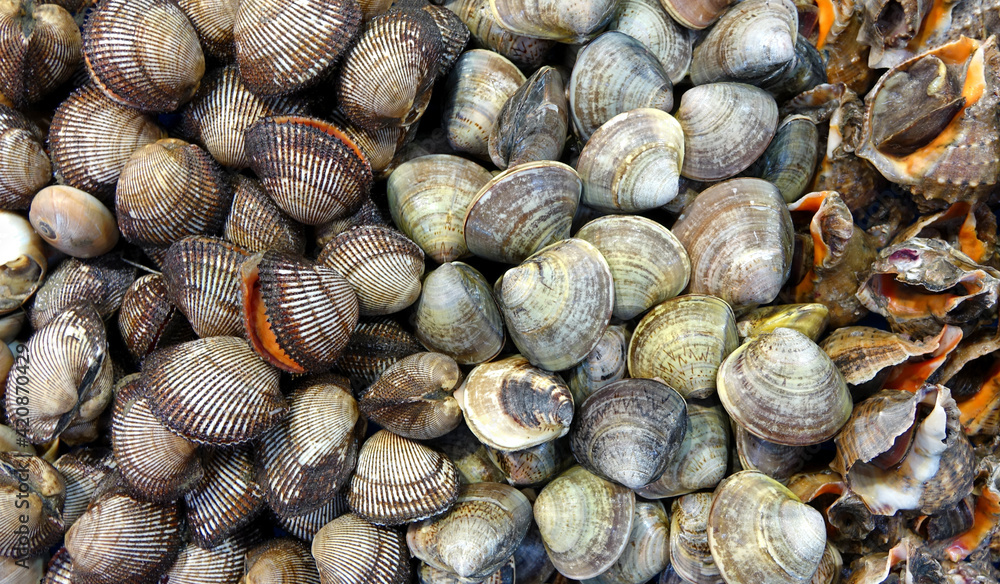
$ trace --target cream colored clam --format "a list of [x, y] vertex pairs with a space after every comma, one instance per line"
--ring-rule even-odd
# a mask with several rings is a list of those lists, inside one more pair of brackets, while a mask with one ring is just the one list
[[499, 54], [481, 49], [474, 49], [464, 53], [455, 65], [448, 78], [447, 86], [448, 90], [443, 117], [443, 122], [449, 144], [457, 151], [469, 153], [485, 160], [490, 160], [488, 146], [490, 133], [504, 104], [526, 80], [524, 74], [511, 62]]
[[708, 540], [708, 523], [713, 497], [712, 493], [701, 492], [680, 496], [672, 502], [670, 532], [669, 536], [670, 544], [671, 564], [678, 575], [687, 581], [699, 584], [713, 584], [723, 582], [716, 564], [710, 552]]
[[638, 40], [652, 53], [657, 57], [673, 84], [679, 83], [687, 74], [691, 60], [694, 37], [668, 14], [659, 0], [622, 0], [607, 30], [618, 30]]
[[581, 403], [599, 388], [623, 378], [627, 373], [627, 352], [631, 331], [624, 325], [609, 325], [595, 347], [584, 360], [566, 373], [567, 383], [573, 395], [575, 403]]
[[636, 490], [637, 494], [644, 497], [657, 499], [681, 495], [703, 489], [712, 489], [724, 478], [729, 458], [729, 434], [727, 427], [729, 422], [723, 409], [719, 406], [708, 407], [692, 403], [687, 403], [688, 429], [679, 448], [668, 464], [660, 478]]
[[490, 0], [490, 7], [495, 18], [503, 28], [515, 34], [531, 37], [579, 44], [587, 41], [610, 20], [617, 4], [615, 0], [596, 0], [589, 2], [567, 2], [560, 0]]
[[669, 535], [670, 518], [661, 502], [635, 501], [634, 516], [629, 542], [621, 556], [608, 570], [594, 578], [584, 581], [588, 584], [642, 584], [663, 571], [670, 562]]

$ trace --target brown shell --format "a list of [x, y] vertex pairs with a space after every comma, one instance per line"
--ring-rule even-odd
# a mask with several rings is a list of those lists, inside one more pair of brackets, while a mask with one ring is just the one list
[[500, 111], [489, 137], [489, 153], [493, 162], [501, 169], [527, 162], [542, 160], [558, 160], [562, 154], [569, 122], [568, 105], [562, 77], [555, 67], [543, 66], [536, 71], [507, 101]]
[[417, 442], [396, 435], [386, 430], [380, 430], [365, 442], [358, 456], [358, 464], [347, 490], [347, 499], [352, 511], [370, 522], [381, 525], [399, 525], [439, 515], [452, 506], [458, 496], [459, 482], [455, 465], [445, 456]]
[[9, 210], [21, 210], [29, 208], [33, 196], [51, 180], [52, 166], [44, 150], [45, 135], [40, 128], [17, 110], [0, 104], [0, 209]]
[[152, 351], [166, 346], [176, 341], [192, 340], [184, 337], [191, 334], [190, 328], [183, 316], [169, 300], [167, 294], [167, 288], [162, 274], [147, 274], [136, 279], [124, 294], [118, 316], [119, 331], [130, 353], [135, 359], [140, 360]]
[[407, 308], [419, 298], [421, 287], [420, 279], [424, 270], [424, 252], [412, 241], [395, 229], [378, 226], [360, 226], [341, 233], [322, 249], [317, 261], [338, 271], [351, 285], [357, 295], [360, 314], [367, 316], [391, 314]]
[[394, 320], [383, 317], [359, 321], [339, 359], [335, 367], [350, 378], [352, 387], [358, 396], [369, 385], [375, 382], [386, 368], [402, 358], [425, 350], [414, 335]]
[[388, 126], [372, 130], [357, 125], [336, 110], [331, 116], [334, 123], [340, 126], [349, 137], [365, 153], [365, 157], [369, 162], [376, 177], [380, 177], [392, 167], [397, 153], [413, 136], [413, 128], [406, 128], [398, 126]]
[[839, 328], [831, 332], [823, 341], [820, 346], [830, 357], [841, 372], [852, 391], [856, 402], [881, 388], [893, 367], [905, 362], [912, 357], [931, 353], [935, 348], [935, 339], [926, 339], [922, 342], [914, 342], [894, 333], [869, 327], [851, 326]]
[[211, 337], [185, 343], [159, 351], [147, 357], [142, 374], [142, 383], [154, 414], [172, 430], [193, 441], [206, 444], [231, 445], [254, 439], [276, 423], [285, 413], [287, 405], [278, 388], [279, 372], [257, 356], [243, 339], [231, 337]]
[[250, 254], [245, 250], [216, 238], [197, 236], [183, 238], [170, 246], [163, 260], [163, 276], [169, 299], [187, 318], [198, 337], [227, 336], [239, 336], [243, 334], [242, 302], [240, 295], [240, 267]]
[[445, 7], [455, 13], [468, 26], [471, 34], [478, 44], [500, 54], [525, 70], [531, 70], [540, 66], [549, 52], [556, 44], [554, 40], [541, 39], [517, 35], [502, 27], [495, 18], [489, 6], [489, 0], [450, 0], [445, 3]]
[[195, 94], [205, 69], [205, 60], [195, 29], [177, 4], [169, 0], [102, 0], [94, 10], [88, 13], [83, 36], [83, 55], [91, 80], [98, 84], [107, 96], [120, 103], [144, 111], [170, 112], [176, 109]]
[[41, 458], [17, 452], [0, 452], [0, 533], [0, 556], [26, 558], [40, 553], [59, 539], [65, 528], [62, 512], [66, 493], [65, 483], [57, 470], [50, 464]]
[[0, 5], [0, 93], [20, 108], [37, 101], [71, 77], [82, 59], [81, 51], [82, 41], [81, 34], [71, 14], [64, 7], [48, 4], [37, 4], [23, 0], [14, 0]]
[[210, 450], [202, 456], [203, 477], [201, 481], [184, 496], [187, 520], [193, 539], [200, 545], [206, 548], [214, 547], [256, 517], [266, 506], [262, 487], [255, 482], [252, 449], [248, 446]]
[[372, 421], [400, 436], [415, 440], [424, 440], [439, 437], [454, 429], [462, 420], [462, 413], [457, 401], [452, 395], [462, 377], [458, 364], [451, 358], [444, 354], [421, 352], [401, 359], [384, 370], [379, 378], [363, 394], [359, 403], [360, 410]]
[[320, 584], [320, 578], [314, 561], [307, 546], [300, 542], [287, 538], [270, 540], [248, 551], [245, 558], [245, 574], [239, 584]]
[[96, 449], [79, 449], [63, 455], [56, 459], [53, 465], [63, 478], [66, 490], [65, 502], [62, 511], [63, 522], [67, 526], [72, 525], [86, 510], [100, 483], [109, 473], [113, 472], [116, 462], [108, 450]]
[[67, 307], [83, 303], [91, 303], [103, 319], [109, 319], [121, 305], [126, 292], [135, 279], [137, 269], [124, 263], [120, 256], [107, 254], [90, 260], [67, 258], [52, 272], [38, 291], [29, 314], [30, 323], [35, 330], [42, 328]]
[[[319, 249], [328, 244], [334, 237], [352, 228], [364, 225], [377, 225], [388, 226], [392, 225], [392, 220], [388, 212], [379, 205], [375, 203], [370, 194], [364, 197], [359, 207], [351, 214], [316, 226], [313, 232], [316, 245]], [[364, 150], [364, 143], [358, 143], [360, 147]], [[345, 128], [348, 135], [352, 135], [350, 130]]]
[[458, 59], [469, 41], [471, 34], [469, 29], [466, 25], [455, 13], [444, 7], [436, 4], [417, 2], [416, 4], [421, 10], [430, 15], [437, 25], [441, 37], [442, 47], [442, 52], [438, 61], [438, 76], [444, 76]]
[[181, 550], [174, 563], [163, 577], [163, 581], [172, 584], [206, 584], [210, 583], [236, 584], [245, 573], [245, 556], [253, 543], [259, 539], [257, 530], [247, 530], [209, 550], [203, 549], [193, 542], [189, 543]]
[[337, 60], [358, 32], [362, 15], [357, 2], [339, 0], [335, 1], [309, 0], [291, 5], [260, 0], [244, 0], [239, 3], [234, 29], [235, 52], [241, 75], [250, 90], [261, 95], [280, 95], [294, 93], [318, 82], [333, 68]]
[[373, 525], [354, 514], [346, 514], [329, 523], [317, 533], [313, 540], [312, 551], [323, 584], [348, 584], [354, 582], [365, 582], [369, 584], [403, 584], [411, 580], [410, 556], [403, 535], [395, 529]]
[[303, 227], [292, 219], [279, 208], [264, 190], [258, 181], [241, 175], [236, 175], [232, 177], [233, 203], [224, 228], [224, 234], [226, 239], [253, 252], [261, 252], [271, 249], [301, 256], [305, 251], [306, 241]]
[[164, 139], [137, 149], [122, 169], [116, 190], [116, 211], [119, 227], [124, 238], [131, 243], [142, 245], [168, 245], [188, 235], [213, 235], [219, 233], [231, 206], [232, 194], [217, 163], [200, 147], [175, 139]]
[[293, 516], [277, 516], [278, 524], [291, 535], [307, 542], [312, 541], [319, 530], [336, 518], [350, 512], [345, 493], [341, 490], [331, 497], [325, 505], [317, 510], [303, 515]]
[[568, 446], [568, 441], [556, 439], [523, 450], [513, 451], [504, 451], [488, 447], [485, 448], [489, 458], [503, 473], [507, 482], [512, 485], [517, 486], [543, 485], [575, 463], [573, 456]]
[[505, 475], [492, 461], [486, 448], [465, 424], [460, 424], [455, 430], [430, 442], [433, 447], [440, 450], [448, 456], [456, 466], [461, 484], [468, 484], [480, 482], [501, 482], [505, 480]]
[[49, 132], [50, 154], [57, 181], [82, 190], [106, 202], [113, 195], [120, 173], [134, 151], [167, 136], [152, 117], [112, 101], [95, 86], [89, 85], [77, 90], [58, 106], [53, 116]]
[[337, 82], [337, 100], [344, 114], [359, 126], [373, 130], [387, 126], [408, 126], [419, 120], [428, 104], [444, 48], [437, 24], [428, 13], [418, 10], [394, 10], [370, 19], [357, 42], [346, 54]]
[[178, 0], [178, 5], [188, 18], [197, 32], [202, 48], [209, 54], [223, 61], [232, 61], [234, 54], [234, 27], [240, 2], [236, 0]]
[[282, 116], [266, 118], [256, 122], [246, 130], [246, 147], [251, 167], [259, 178], [263, 186], [279, 206], [295, 220], [308, 225], [317, 225], [348, 214], [358, 207], [369, 190], [373, 180], [371, 168], [360, 148], [340, 129], [334, 125], [315, 118]]
[[47, 564], [45, 575], [39, 584], [73, 584], [72, 575], [72, 559], [65, 547], [61, 547], [52, 557]]

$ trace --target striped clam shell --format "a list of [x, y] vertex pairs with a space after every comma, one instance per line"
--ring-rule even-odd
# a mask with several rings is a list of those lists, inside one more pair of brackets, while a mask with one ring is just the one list
[[355, 466], [358, 454], [359, 430], [363, 433], [364, 420], [359, 420], [359, 410], [346, 379], [331, 377], [324, 377], [296, 389], [289, 397], [290, 406], [286, 417], [260, 440], [257, 476], [270, 506], [279, 516], [295, 516], [318, 510], [345, 484]]
[[[17, 365], [19, 375], [8, 376], [5, 398], [6, 411], [12, 425], [26, 424], [20, 432], [31, 442], [39, 444], [53, 439], [73, 423], [79, 420], [87, 421], [95, 419], [111, 400], [112, 374], [104, 325], [95, 309], [88, 304], [74, 306], [64, 311], [30, 337], [25, 352], [31, 356]], [[17, 396], [29, 396], [28, 404], [17, 404]]]
[[195, 94], [205, 70], [205, 60], [195, 29], [175, 1], [168, 0], [101, 0], [96, 9], [88, 13], [83, 36], [83, 55], [90, 77], [108, 97], [124, 105], [145, 111], [167, 112], [175, 110]]
[[628, 346], [632, 333], [629, 327], [620, 324], [608, 326], [599, 342], [583, 361], [567, 372], [566, 379], [568, 385], [573, 393], [575, 403], [582, 403], [588, 396], [601, 387], [619, 380], [627, 375], [627, 366]]
[[439, 437], [454, 429], [462, 420], [462, 413], [457, 401], [452, 395], [462, 377], [458, 364], [451, 358], [444, 354], [421, 352], [404, 358], [389, 366], [374, 384], [369, 387], [360, 399], [359, 407], [368, 419], [398, 435], [415, 440], [424, 440]]
[[111, 431], [111, 442], [118, 468], [124, 480], [135, 493], [146, 500], [166, 503], [174, 500], [195, 486], [203, 476], [197, 445], [173, 433], [155, 417], [150, 409], [147, 398], [141, 396], [139, 374], [131, 375], [130, 388], [124, 387], [117, 392], [112, 412]]
[[232, 179], [233, 203], [224, 228], [224, 234], [226, 239], [250, 251], [260, 252], [271, 249], [302, 256], [307, 246], [303, 227], [292, 219], [278, 207], [265, 191], [258, 181], [241, 175], [234, 175]]
[[350, 284], [335, 270], [298, 257], [271, 251], [250, 257], [241, 267], [244, 305], [244, 326], [256, 352], [276, 367], [295, 373], [324, 371], [334, 364], [349, 340], [358, 320], [358, 302]]
[[246, 250], [219, 239], [201, 236], [183, 238], [170, 246], [163, 262], [163, 275], [169, 299], [187, 318], [198, 337], [225, 336], [239, 336], [243, 334], [242, 305], [240, 294], [240, 266], [249, 254]]
[[294, 516], [277, 516], [278, 524], [291, 535], [306, 542], [311, 542], [315, 536], [326, 524], [350, 511], [344, 489], [331, 496], [323, 507], [306, 514]]
[[193, 542], [182, 548], [174, 563], [161, 580], [170, 584], [237, 584], [245, 572], [245, 556], [259, 537], [255, 530], [247, 530], [209, 550], [203, 549]]
[[73, 584], [72, 575], [72, 559], [65, 547], [61, 547], [52, 557], [49, 561], [43, 578], [41, 579], [40, 584]]
[[343, 113], [357, 125], [371, 129], [389, 126], [408, 126], [419, 120], [430, 101], [432, 85], [437, 75], [443, 49], [441, 35], [434, 19], [425, 11], [404, 9], [389, 11], [370, 20], [357, 42], [346, 54], [337, 82], [337, 99]]
[[358, 455], [358, 464], [347, 490], [347, 499], [352, 511], [367, 520], [380, 525], [399, 525], [441, 514], [451, 507], [458, 495], [459, 484], [456, 466], [445, 456], [419, 443], [381, 429], [365, 442]]
[[91, 303], [102, 319], [109, 319], [120, 306], [127, 291], [135, 279], [136, 269], [123, 262], [120, 256], [106, 254], [93, 259], [83, 260], [70, 257], [61, 263], [49, 276], [36, 294], [34, 302], [29, 312], [29, 319], [33, 328], [40, 329], [68, 307], [82, 303]]
[[306, 105], [296, 98], [258, 96], [249, 90], [241, 78], [238, 70], [233, 64], [208, 74], [198, 92], [183, 112], [183, 130], [202, 145], [222, 166], [239, 171], [249, 166], [244, 137], [245, 130], [255, 122], [267, 116], [304, 113]]
[[295, 220], [308, 225], [317, 225], [348, 214], [359, 206], [370, 189], [373, 180], [371, 168], [360, 148], [340, 129], [333, 124], [315, 118], [286, 116], [261, 119], [247, 129], [245, 139], [250, 166], [266, 190], [280, 207]]
[[420, 295], [420, 279], [424, 270], [424, 253], [415, 243], [395, 229], [379, 226], [360, 226], [340, 234], [324, 247], [317, 261], [338, 271], [352, 286], [357, 296], [360, 314], [367, 316], [391, 314], [404, 309], [414, 303]]
[[424, 4], [419, 8], [430, 15], [437, 25], [441, 37], [442, 51], [438, 63], [438, 76], [444, 76], [459, 58], [470, 38], [471, 34], [469, 29], [456, 14], [444, 7], [434, 4], [417, 1], [413, 3]]
[[42, 458], [14, 452], [0, 452], [0, 556], [26, 558], [40, 553], [59, 539], [65, 528], [62, 512], [66, 492], [65, 483], [58, 471]]
[[49, 132], [50, 155], [57, 181], [84, 191], [105, 202], [113, 196], [120, 173], [134, 151], [167, 136], [152, 117], [112, 101], [92, 84], [75, 91], [59, 105], [53, 116]]
[[369, 584], [402, 584], [411, 581], [410, 557], [403, 535], [395, 529], [374, 525], [353, 514], [346, 514], [329, 523], [317, 533], [312, 544], [312, 554], [315, 559], [322, 584], [348, 584], [354, 582], [365, 582]]
[[116, 190], [116, 211], [119, 227], [124, 238], [131, 243], [142, 245], [168, 245], [188, 235], [212, 235], [220, 232], [231, 205], [232, 194], [217, 163], [200, 147], [175, 139], [165, 139], [136, 149], [122, 170]]
[[62, 513], [63, 521], [66, 526], [71, 526], [86, 510], [101, 481], [110, 473], [114, 471], [116, 463], [111, 453], [103, 449], [79, 449], [61, 456], [52, 464], [63, 478], [66, 488], [66, 495]]
[[190, 21], [197, 33], [203, 50], [213, 57], [223, 61], [231, 61], [234, 57], [234, 36], [233, 31], [239, 5], [239, 0], [177, 0], [178, 5]]
[[251, 448], [247, 445], [234, 448], [207, 450], [202, 457], [203, 478], [195, 487], [184, 495], [187, 521], [192, 537], [197, 544], [207, 549], [217, 546], [252, 520], [265, 508], [263, 489], [254, 479], [254, 462]]
[[143, 359], [148, 353], [178, 341], [190, 340], [186, 336], [191, 335], [190, 327], [183, 316], [168, 298], [166, 285], [162, 274], [147, 274], [136, 279], [128, 289], [123, 298], [118, 316], [119, 331], [131, 355], [137, 360]]
[[332, 220], [317, 226], [313, 231], [316, 247], [321, 248], [328, 244], [336, 236], [352, 228], [364, 225], [380, 225], [387, 226], [393, 224], [389, 214], [381, 205], [374, 202], [370, 194], [364, 196], [360, 205], [352, 214]]
[[50, 4], [37, 4], [20, 0], [14, 0], [0, 4], [0, 93], [19, 107], [36, 102], [71, 77], [81, 61], [81, 34], [72, 16], [65, 8]]
[[45, 135], [37, 125], [15, 109], [0, 104], [0, 209], [9, 210], [21, 210], [29, 208], [33, 196], [51, 180], [52, 170], [51, 163], [44, 150]]
[[360, 321], [351, 335], [348, 343], [336, 364], [336, 368], [349, 377], [353, 389], [359, 394], [365, 388], [376, 381], [385, 369], [403, 357], [422, 351], [423, 347], [414, 335], [394, 320], [384, 317]]
[[226, 445], [241, 443], [256, 438], [276, 423], [285, 413], [286, 403], [278, 388], [279, 372], [259, 358], [243, 339], [232, 337], [212, 337], [184, 343], [164, 349], [148, 356], [143, 368], [142, 383], [154, 414], [168, 427], [190, 440], [203, 444]]
[[337, 60], [358, 32], [362, 16], [357, 2], [349, 0], [306, 0], [290, 4], [265, 0], [242, 0], [239, 5], [234, 28], [235, 52], [241, 75], [252, 92], [262, 95], [278, 95], [294, 93], [318, 82], [333, 68]]
[[154, 582], [173, 562], [182, 546], [182, 516], [176, 503], [165, 504], [142, 501], [126, 493], [122, 487], [120, 476], [110, 475], [99, 488], [102, 492], [83, 515], [66, 533], [65, 546], [73, 560], [72, 581], [84, 584], [109, 584], [125, 582]]
[[376, 129], [368, 129], [356, 124], [336, 110], [331, 116], [334, 123], [341, 127], [354, 143], [360, 147], [371, 166], [374, 174], [379, 177], [393, 165], [396, 153], [406, 145], [413, 137], [413, 128], [406, 128], [398, 126], [388, 126]]
[[245, 556], [245, 574], [239, 584], [320, 584], [319, 572], [307, 546], [300, 542], [287, 538], [272, 540], [251, 549]]
[[504, 28], [498, 23], [491, 10], [489, 0], [449, 0], [443, 5], [456, 14], [468, 27], [473, 38], [482, 46], [500, 54], [526, 70], [532, 70], [538, 68], [552, 48], [556, 45], [555, 41], [517, 35]]

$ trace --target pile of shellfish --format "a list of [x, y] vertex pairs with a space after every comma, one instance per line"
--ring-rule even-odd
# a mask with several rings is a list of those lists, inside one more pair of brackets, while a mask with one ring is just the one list
[[996, 213], [1000, 199], [1000, 0], [521, 0], [0, 0], [0, 561], [0, 583], [539, 584], [765, 584], [996, 583], [1000, 577], [1000, 266]]

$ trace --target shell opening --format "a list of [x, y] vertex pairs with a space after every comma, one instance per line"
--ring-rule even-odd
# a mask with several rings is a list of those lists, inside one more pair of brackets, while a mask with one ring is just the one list
[[256, 352], [272, 364], [284, 370], [296, 373], [303, 373], [304, 369], [291, 358], [281, 347], [272, 328], [266, 312], [266, 306], [262, 299], [258, 267], [255, 263], [250, 269], [241, 269], [244, 304], [244, 320], [246, 330]]
[[969, 281], [961, 281], [951, 288], [941, 292], [935, 293], [920, 285], [901, 282], [895, 279], [895, 274], [880, 274], [872, 278], [872, 288], [875, 295], [883, 296], [887, 301], [887, 309], [896, 316], [918, 318], [930, 314], [938, 318], [943, 318], [967, 298], [981, 293], [985, 287], [974, 278]]

